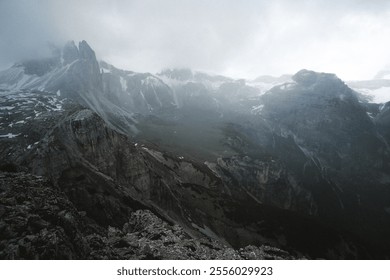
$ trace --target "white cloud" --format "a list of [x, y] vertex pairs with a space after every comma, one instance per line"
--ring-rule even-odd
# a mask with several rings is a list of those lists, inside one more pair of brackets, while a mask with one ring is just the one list
[[87, 1], [11, 0], [2, 0], [0, 6], [0, 67], [19, 59], [34, 55], [43, 55], [42, 46], [48, 41], [59, 43], [71, 39], [88, 41], [99, 57], [120, 67], [132, 70], [155, 72], [165, 67], [188, 67], [240, 77], [253, 77], [263, 74], [274, 74], [293, 73], [303, 68], [321, 71], [333, 72], [345, 79], [362, 79], [371, 77], [390, 62], [389, 52], [390, 46], [390, 18], [388, 1], [362, 1], [356, 0], [332, 1], [294, 1], [282, 0], [278, 1], [188, 0], [177, 0]]

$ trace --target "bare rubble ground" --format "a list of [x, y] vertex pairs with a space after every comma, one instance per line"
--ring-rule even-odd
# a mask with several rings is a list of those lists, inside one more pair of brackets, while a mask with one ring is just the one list
[[121, 229], [110, 226], [104, 228], [100, 226], [93, 220], [86, 216], [85, 212], [77, 209], [61, 190], [55, 187], [44, 178], [21, 172], [0, 172], [0, 259], [206, 259], [294, 259], [292, 255], [287, 252], [274, 247], [263, 245], [258, 247], [250, 246], [236, 250], [210, 238], [193, 238], [188, 235], [181, 226], [164, 221], [149, 210], [135, 210]]

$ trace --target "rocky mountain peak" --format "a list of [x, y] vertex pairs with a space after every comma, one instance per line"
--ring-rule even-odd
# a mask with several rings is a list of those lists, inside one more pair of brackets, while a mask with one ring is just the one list
[[159, 75], [168, 77], [169, 78], [182, 81], [190, 80], [192, 79], [194, 75], [191, 69], [185, 68], [176, 68], [172, 69], [166, 69], [162, 71]]
[[253, 80], [255, 82], [259, 82], [273, 84], [277, 84], [291, 81], [291, 75], [289, 75], [285, 74], [278, 77], [276, 77], [269, 75], [263, 75], [259, 76]]
[[94, 61], [96, 60], [96, 56], [95, 53], [85, 40], [84, 40], [79, 43], [79, 55], [80, 59], [85, 59], [90, 61]]
[[310, 86], [318, 82], [329, 81], [334, 81], [341, 82], [341, 80], [335, 75], [336, 74], [315, 72], [310, 70], [302, 69], [292, 76], [293, 81], [294, 81], [303, 86]]
[[74, 61], [79, 58], [79, 51], [74, 42], [75, 41], [68, 41], [63, 48], [63, 64], [66, 65]]
[[318, 77], [316, 72], [309, 70], [304, 69], [302, 70], [301, 70], [294, 75], [293, 75], [292, 79], [299, 84], [309, 85], [314, 84], [317, 80]]

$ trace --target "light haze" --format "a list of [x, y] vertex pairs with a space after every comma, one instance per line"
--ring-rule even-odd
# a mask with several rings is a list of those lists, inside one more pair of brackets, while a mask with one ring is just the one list
[[99, 1], [0, 0], [0, 70], [8, 67], [18, 60], [48, 55], [48, 43], [61, 44], [68, 40], [86, 40], [96, 52], [98, 57], [121, 68], [144, 72], [159, 72], [162, 68], [185, 67], [221, 74], [238, 78], [254, 78], [263, 74], [278, 75], [296, 72], [302, 68], [335, 73], [344, 80], [371, 79], [379, 71], [387, 68], [390, 63], [390, 1], [361, 1], [357, 0], [331, 1], [299, 1], [201, 0], [165, 0]]

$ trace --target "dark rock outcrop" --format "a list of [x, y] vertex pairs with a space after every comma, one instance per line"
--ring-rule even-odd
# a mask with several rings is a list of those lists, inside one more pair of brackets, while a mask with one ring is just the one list
[[0, 172], [0, 259], [75, 259], [86, 258], [88, 255], [88, 245], [83, 236], [82, 216], [62, 192], [56, 188], [43, 178], [23, 173], [6, 173]]
[[99, 226], [86, 216], [85, 212], [77, 210], [62, 191], [52, 185], [45, 178], [23, 173], [0, 173], [0, 259], [7, 259], [171, 259], [290, 259], [295, 258], [285, 251], [269, 246], [263, 246], [259, 247], [251, 246], [236, 250], [221, 244], [217, 241], [204, 238], [197, 239], [191, 238], [178, 224], [169, 224], [156, 216], [148, 210], [139, 210], [132, 213], [120, 229], [109, 226], [105, 228]]

